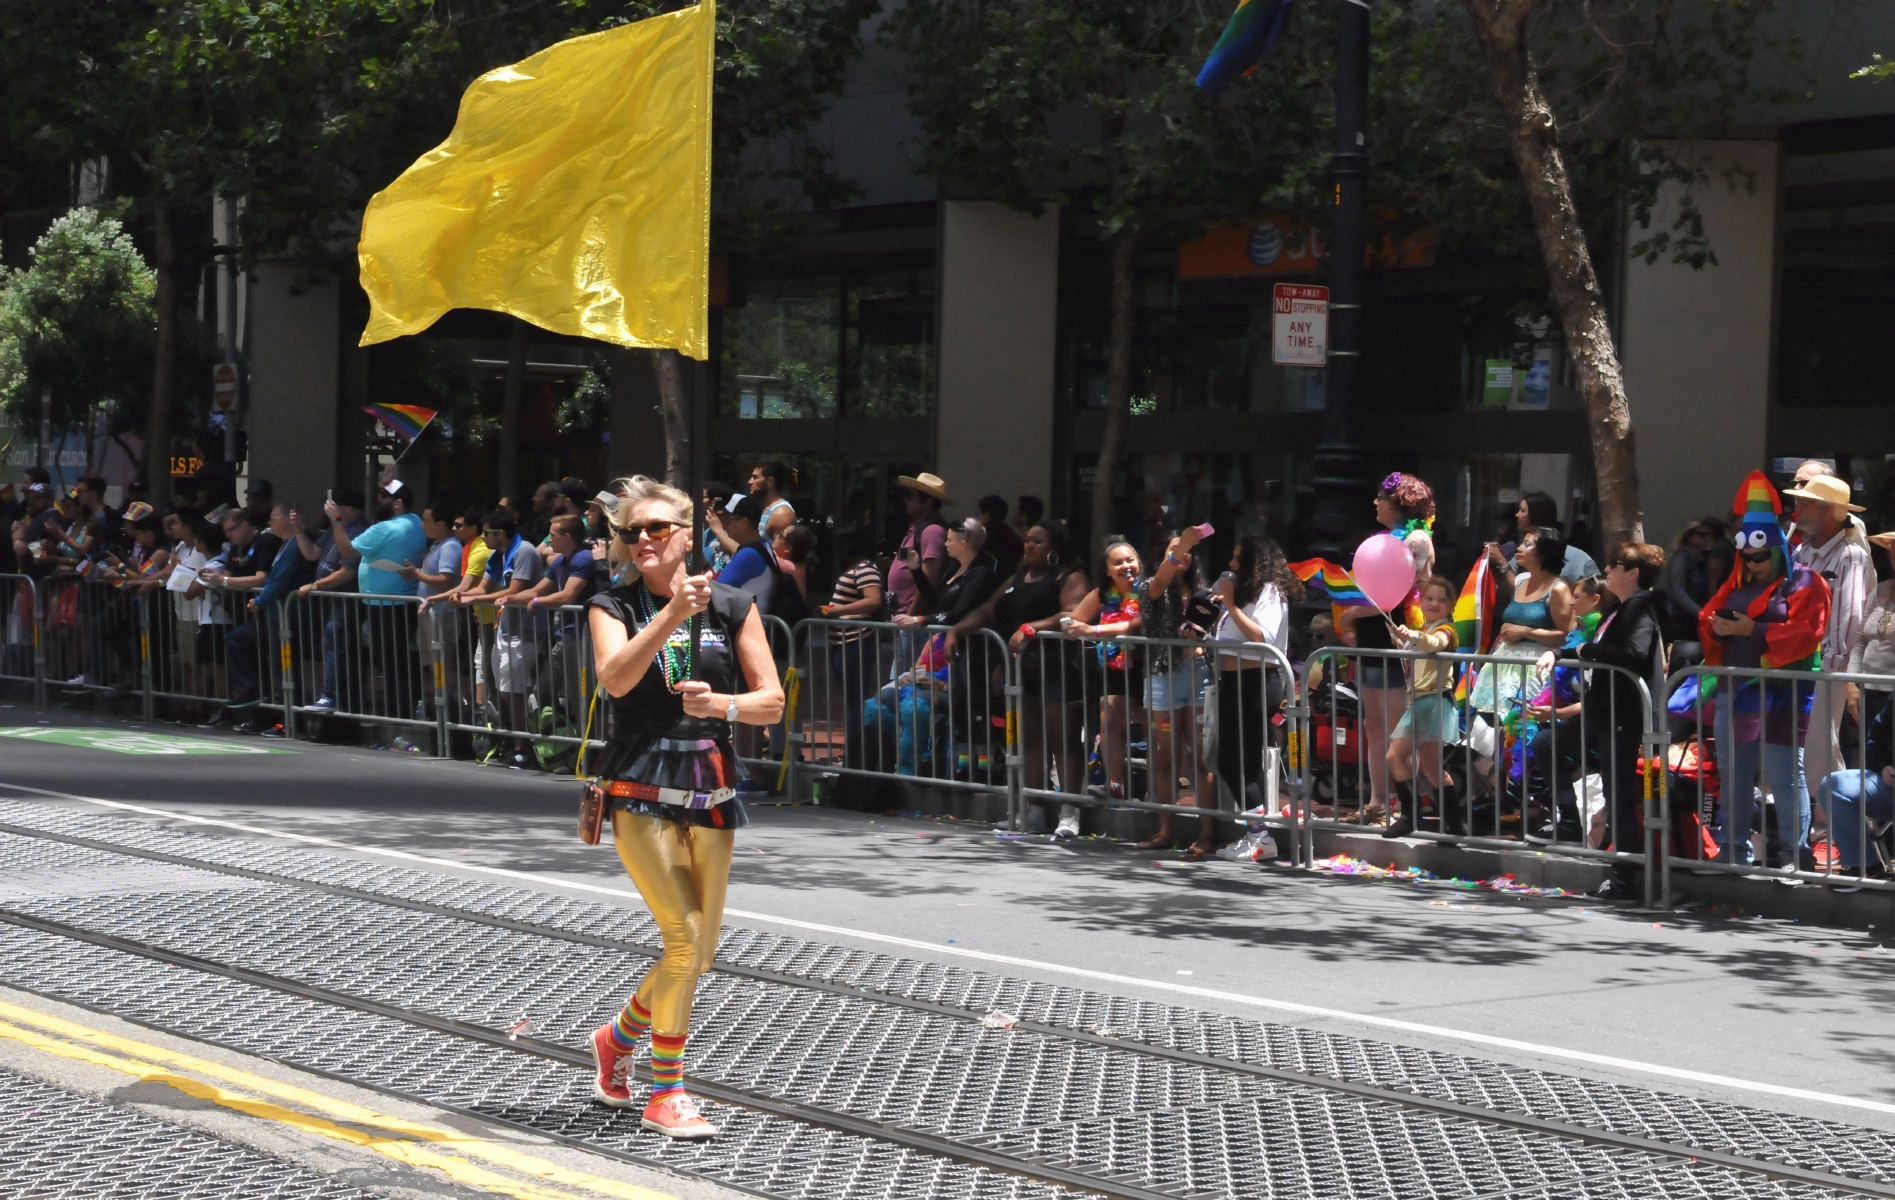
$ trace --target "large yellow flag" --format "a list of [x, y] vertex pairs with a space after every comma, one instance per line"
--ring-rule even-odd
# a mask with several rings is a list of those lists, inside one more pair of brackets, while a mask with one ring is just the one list
[[479, 77], [464, 94], [453, 133], [368, 203], [359, 246], [360, 278], [372, 304], [362, 346], [421, 331], [454, 307], [505, 311], [549, 330], [635, 347], [671, 347], [699, 360], [707, 358], [708, 252], [712, 87], [715, 23], [714, 0], [696, 6], [561, 43]]

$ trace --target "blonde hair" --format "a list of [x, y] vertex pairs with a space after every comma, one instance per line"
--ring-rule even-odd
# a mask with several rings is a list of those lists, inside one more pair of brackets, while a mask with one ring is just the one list
[[665, 502], [678, 511], [684, 525], [692, 525], [694, 518], [694, 506], [692, 500], [684, 491], [642, 475], [614, 479], [608, 490], [618, 493], [622, 499], [606, 514], [608, 521], [615, 530], [625, 527], [630, 521], [632, 510], [640, 503], [653, 500]]
[[[691, 499], [685, 492], [644, 475], [617, 478], [609, 484], [607, 490], [620, 496], [618, 503], [605, 511], [608, 523], [616, 531], [630, 524], [632, 511], [639, 503], [650, 500], [662, 501], [674, 507], [687, 527], [692, 526], [694, 509]], [[631, 549], [615, 536], [607, 552], [608, 563], [612, 565], [630, 564], [632, 558]]]

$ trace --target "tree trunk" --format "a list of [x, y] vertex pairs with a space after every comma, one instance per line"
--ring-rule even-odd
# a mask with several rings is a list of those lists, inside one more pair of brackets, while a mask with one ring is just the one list
[[674, 349], [660, 348], [649, 353], [660, 398], [660, 407], [664, 422], [666, 459], [665, 478], [669, 485], [684, 490], [689, 494], [691, 465], [691, 422], [684, 391], [682, 355]]
[[1559, 145], [1557, 120], [1543, 91], [1526, 42], [1526, 24], [1542, 0], [1464, 0], [1480, 42], [1496, 96], [1512, 134], [1516, 157], [1549, 277], [1551, 295], [1578, 378], [1588, 414], [1599, 499], [1602, 546], [1608, 553], [1621, 542], [1644, 540], [1632, 421], [1602, 293], [1575, 206]]
[[499, 491], [502, 496], [514, 496], [520, 486], [519, 471], [519, 447], [522, 403], [528, 341], [528, 324], [515, 317], [510, 336], [507, 366], [504, 381], [499, 454]]
[[169, 507], [171, 495], [170, 450], [171, 413], [175, 389], [176, 325], [176, 256], [168, 200], [160, 188], [154, 192], [153, 205], [154, 243], [156, 262], [155, 302], [156, 316], [156, 338], [153, 381], [145, 455], [146, 500], [159, 513]]
[[1093, 484], [1090, 541], [1093, 558], [1099, 556], [1113, 531], [1115, 484], [1124, 445], [1129, 412], [1135, 308], [1134, 298], [1137, 234], [1129, 228], [1119, 231], [1111, 246], [1112, 280], [1107, 392], [1104, 430]]

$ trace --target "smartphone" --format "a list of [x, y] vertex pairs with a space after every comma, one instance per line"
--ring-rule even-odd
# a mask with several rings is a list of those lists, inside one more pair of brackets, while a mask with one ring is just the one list
[[333, 503], [333, 489], [326, 491], [326, 497], [325, 504]]
[[1734, 610], [1726, 608], [1714, 611], [1714, 616], [1725, 621], [1734, 621], [1738, 619], [1739, 614]]
[[1196, 526], [1201, 538], [1208, 539], [1214, 535], [1215, 529], [1211, 523], [1207, 522]]

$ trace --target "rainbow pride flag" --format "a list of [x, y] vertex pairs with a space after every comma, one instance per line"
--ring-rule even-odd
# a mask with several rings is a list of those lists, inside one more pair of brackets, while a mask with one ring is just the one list
[[1291, 0], [1240, 0], [1196, 78], [1196, 86], [1207, 100], [1214, 99], [1236, 78], [1253, 72], [1262, 55], [1278, 41], [1287, 25]]
[[1362, 606], [1374, 607], [1346, 569], [1321, 557], [1290, 564], [1289, 568], [1304, 584], [1306, 588], [1321, 592], [1334, 607]]
[[1458, 649], [1463, 652], [1489, 654], [1496, 631], [1494, 616], [1497, 603], [1497, 584], [1492, 574], [1488, 558], [1483, 554], [1470, 571], [1454, 606], [1452, 620], [1456, 632]]
[[[1497, 628], [1497, 584], [1486, 556], [1482, 554], [1470, 571], [1454, 607], [1452, 620], [1457, 636], [1457, 650], [1468, 653], [1490, 653]], [[1472, 664], [1462, 664], [1458, 673], [1454, 695], [1457, 705], [1466, 704], [1479, 669]]]
[[410, 405], [366, 405], [363, 411], [375, 419], [405, 441], [412, 443], [436, 416], [436, 410]]

